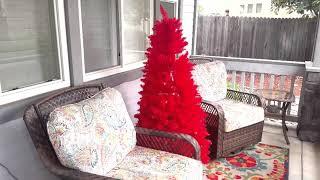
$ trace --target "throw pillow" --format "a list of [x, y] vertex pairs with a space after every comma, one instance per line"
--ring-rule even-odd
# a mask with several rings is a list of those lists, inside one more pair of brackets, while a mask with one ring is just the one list
[[192, 72], [194, 81], [198, 87], [198, 91], [201, 96], [204, 100], [215, 102], [223, 99], [226, 97], [227, 89], [227, 74], [225, 66], [223, 62], [219, 61], [216, 61], [208, 63], [200, 64], [194, 66], [194, 70]]
[[141, 79], [137, 79], [135, 80], [123, 83], [115, 87], [113, 87], [121, 93], [127, 108], [127, 110], [132, 121], [134, 125], [136, 125], [138, 120], [138, 119], [133, 116], [138, 113], [139, 106], [138, 103], [139, 99], [140, 101], [141, 95], [138, 93], [142, 90], [141, 86], [142, 84]]
[[75, 104], [72, 104], [60, 107], [56, 109], [50, 114], [47, 125], [49, 138], [58, 157], [62, 165], [71, 168], [86, 172], [102, 175], [106, 174], [123, 160], [123, 158], [136, 146], [136, 137], [135, 130], [120, 93], [114, 89], [108, 87], [91, 98]]

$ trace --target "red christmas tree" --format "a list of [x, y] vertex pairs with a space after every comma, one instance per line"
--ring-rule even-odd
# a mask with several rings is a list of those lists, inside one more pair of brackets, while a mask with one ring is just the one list
[[167, 14], [161, 6], [161, 11], [163, 18], [161, 21], [157, 21], [153, 29], [153, 35], [149, 36], [151, 47], [147, 49], [146, 55], [148, 59], [144, 71], [142, 90], [140, 93], [142, 97], [139, 103], [140, 107], [139, 112], [135, 117], [139, 119], [138, 126], [152, 129], [189, 134], [197, 140], [201, 148], [201, 158], [203, 163], [207, 163], [209, 159], [208, 155], [209, 151], [210, 141], [206, 139], [208, 135], [205, 125], [205, 114], [200, 106], [201, 98], [198, 93], [194, 81], [193, 81], [191, 72], [193, 68], [193, 64], [189, 61], [187, 52], [183, 52], [187, 43], [182, 36], [181, 21], [174, 18], [168, 18]]

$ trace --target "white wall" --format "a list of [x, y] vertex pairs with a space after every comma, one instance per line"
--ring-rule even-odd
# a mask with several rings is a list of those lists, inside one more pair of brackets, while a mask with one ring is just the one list
[[313, 58], [314, 66], [319, 67], [320, 67], [320, 19], [319, 17], [318, 26], [318, 30], [316, 42], [314, 52]]
[[191, 54], [192, 46], [193, 27], [194, 9], [194, 0], [183, 0], [182, 11], [182, 22], [183, 34], [185, 38], [186, 36], [186, 42], [187, 40], [188, 44], [186, 48], [189, 53], [190, 54]]

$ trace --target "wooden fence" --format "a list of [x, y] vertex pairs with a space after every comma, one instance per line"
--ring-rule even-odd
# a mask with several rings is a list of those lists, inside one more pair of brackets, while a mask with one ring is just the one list
[[245, 17], [210, 16], [199, 16], [197, 28], [196, 54], [202, 55], [238, 57], [248, 58], [271, 59], [293, 61], [303, 61], [311, 60], [316, 33], [317, 19], [295, 18], [267, 18]]

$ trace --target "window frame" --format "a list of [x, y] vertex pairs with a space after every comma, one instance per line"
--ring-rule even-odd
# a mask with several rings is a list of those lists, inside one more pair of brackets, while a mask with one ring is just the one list
[[[115, 28], [118, 32], [117, 37], [112, 39], [112, 41], [118, 41], [116, 42], [112, 42], [113, 44], [117, 44], [117, 48], [119, 65], [99, 70], [86, 73], [85, 70], [85, 62], [84, 53], [83, 38], [82, 23], [81, 0], [76, 0], [77, 7], [78, 11], [77, 13], [78, 19], [78, 24], [74, 26], [68, 28], [78, 28], [79, 33], [77, 37], [69, 32], [70, 38], [71, 36], [71, 41], [77, 40], [73, 38], [78, 38], [77, 43], [80, 39], [80, 47], [78, 47], [77, 52], [72, 53], [72, 56], [77, 56], [73, 53], [79, 53], [80, 51], [81, 57], [80, 55], [81, 63], [74, 62], [78, 59], [72, 58], [76, 60], [72, 60], [73, 66], [73, 70], [79, 72], [73, 73], [73, 77], [78, 78], [72, 84], [77, 85], [87, 82], [99, 79], [120, 73], [136, 69], [143, 67], [146, 60], [132, 63], [128, 64], [125, 64], [125, 60], [123, 59], [125, 43], [124, 39], [123, 22], [124, 17], [123, 12], [123, 8], [124, 0], [115, 0], [116, 13], [116, 28]], [[150, 0], [150, 32], [152, 32], [152, 29], [154, 17], [154, 2]], [[76, 6], [73, 4], [67, 8], [70, 10], [71, 7]], [[81, 78], [76, 77], [81, 75]], [[140, 52], [146, 52], [145, 50]], [[69, 14], [70, 17], [70, 11]], [[70, 24], [70, 19], [69, 22]]]
[[53, 37], [56, 37], [57, 45], [57, 49], [59, 65], [60, 75], [60, 79], [47, 82], [40, 82], [37, 84], [24, 87], [18, 89], [5, 92], [0, 92], [0, 106], [35, 96], [56, 90], [70, 86], [70, 76], [69, 69], [68, 52], [67, 41], [65, 21], [65, 12], [64, 1], [58, 0], [52, 0], [52, 4], [54, 15], [55, 33]]

